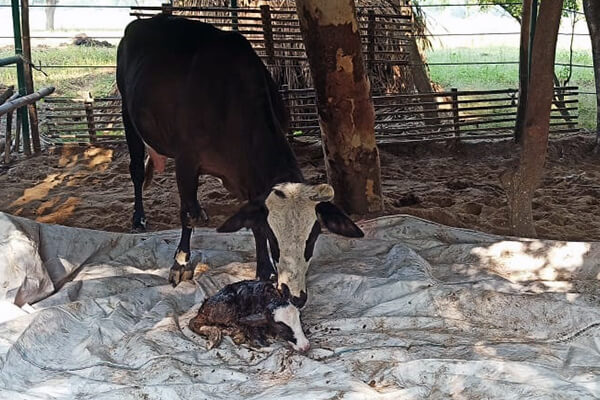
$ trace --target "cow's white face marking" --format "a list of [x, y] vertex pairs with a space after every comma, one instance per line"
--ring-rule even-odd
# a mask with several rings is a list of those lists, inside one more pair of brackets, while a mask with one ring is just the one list
[[315, 207], [320, 202], [333, 200], [334, 194], [333, 188], [328, 184], [314, 185], [308, 185], [300, 183], [286, 183], [275, 186], [265, 201], [268, 212], [267, 221], [277, 241], [279, 249], [279, 261], [277, 265], [278, 281], [278, 288], [282, 289], [284, 283], [288, 287], [292, 296], [301, 297], [303, 291], [306, 295], [305, 279], [310, 260], [305, 260], [305, 249], [307, 240], [317, 219]]
[[178, 250], [175, 257], [176, 262], [180, 265], [186, 265], [187, 261], [187, 253], [183, 252], [185, 251]]
[[289, 342], [296, 351], [304, 352], [308, 350], [310, 346], [310, 344], [303, 331], [300, 319], [300, 313], [297, 307], [291, 304], [286, 306], [278, 308], [274, 311], [273, 316], [275, 322], [280, 322], [285, 324], [292, 330], [296, 343]]

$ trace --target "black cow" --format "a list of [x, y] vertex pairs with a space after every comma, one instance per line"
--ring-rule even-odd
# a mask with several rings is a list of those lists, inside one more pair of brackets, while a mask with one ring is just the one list
[[129, 24], [119, 45], [117, 59], [117, 82], [123, 101], [122, 113], [131, 160], [130, 169], [135, 195], [133, 230], [144, 230], [146, 224], [142, 201], [145, 146], [153, 157], [155, 165], [164, 164], [164, 157], [174, 158], [181, 208], [180, 214], [182, 233], [169, 279], [173, 284], [192, 278], [193, 267], [189, 265], [191, 231], [208, 217], [196, 198], [199, 174], [209, 174], [220, 178], [226, 188], [240, 199], [249, 201], [217, 230], [221, 232], [230, 232], [245, 228], [251, 229], [255, 238], [257, 257], [257, 277], [264, 280], [277, 276], [279, 288], [287, 284], [296, 305], [304, 305], [306, 298], [305, 275], [321, 225], [316, 216], [330, 231], [349, 237], [360, 237], [364, 234], [343, 212], [330, 202], [333, 198], [333, 189], [327, 184], [312, 186], [306, 184], [285, 135], [288, 119], [284, 104], [268, 71], [247, 40], [238, 33], [222, 31], [208, 24], [182, 18], [159, 15], [150, 19], [137, 20]]

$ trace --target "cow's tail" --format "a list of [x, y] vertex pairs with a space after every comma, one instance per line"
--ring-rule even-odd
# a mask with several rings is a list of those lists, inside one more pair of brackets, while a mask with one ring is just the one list
[[144, 167], [144, 175], [143, 188], [144, 190], [148, 189], [151, 185], [154, 174], [154, 166], [152, 158], [148, 155], [146, 155], [146, 157]]

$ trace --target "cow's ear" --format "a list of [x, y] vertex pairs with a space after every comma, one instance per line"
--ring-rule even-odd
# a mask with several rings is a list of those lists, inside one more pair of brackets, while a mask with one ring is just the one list
[[243, 325], [254, 326], [259, 326], [264, 325], [268, 323], [267, 317], [263, 314], [252, 314], [247, 316], [239, 318], [239, 323]]
[[336, 206], [330, 202], [322, 202], [317, 204], [316, 209], [317, 214], [327, 229], [333, 233], [348, 237], [354, 237], [356, 238], [365, 236], [360, 228], [341, 210]]
[[217, 232], [235, 232], [243, 228], [247, 228], [250, 229], [259, 225], [266, 217], [266, 210], [264, 205], [256, 203], [250, 202], [242, 206], [239, 211], [224, 222], [221, 226], [217, 228]]

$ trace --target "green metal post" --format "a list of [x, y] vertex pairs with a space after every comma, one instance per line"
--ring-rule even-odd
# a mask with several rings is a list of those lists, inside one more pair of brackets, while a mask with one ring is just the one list
[[538, 10], [538, 0], [533, 0], [532, 4], [530, 29], [529, 42], [528, 66], [528, 77], [531, 78], [531, 67], [532, 59], [533, 45], [536, 27], [537, 18]]
[[[15, 54], [20, 57], [22, 54], [22, 44], [20, 19], [19, 0], [11, 0], [13, 25], [14, 32]], [[27, 155], [31, 155], [31, 149], [29, 131], [29, 124], [28, 115], [25, 108], [22, 108], [17, 111], [20, 115], [22, 123], [22, 132], [24, 153]], [[18, 62], [17, 65], [18, 90], [20, 95], [22, 96], [26, 95], [26, 89], [23, 62]]]
[[232, 10], [231, 12], [232, 18], [232, 29], [235, 31], [239, 30], [238, 29], [238, 23], [237, 4], [237, 0], [230, 0], [230, 6]]

